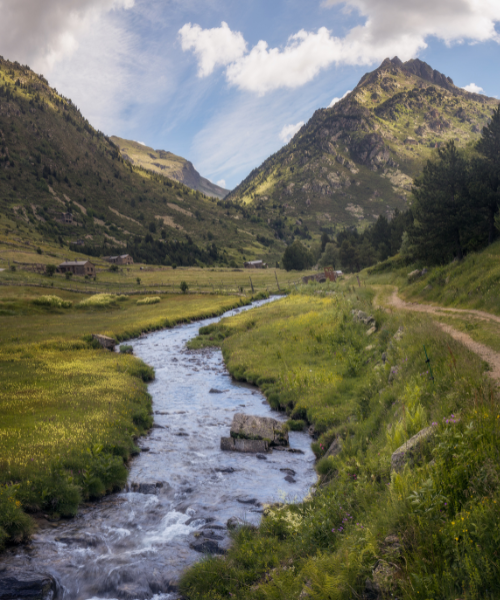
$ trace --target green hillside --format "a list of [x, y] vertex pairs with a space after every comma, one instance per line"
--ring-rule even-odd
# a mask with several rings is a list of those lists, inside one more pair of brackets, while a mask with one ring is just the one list
[[109, 139], [119, 148], [123, 158], [132, 164], [140, 166], [146, 169], [162, 175], [184, 184], [189, 187], [208, 196], [223, 199], [230, 191], [214, 184], [207, 179], [203, 177], [197, 172], [192, 163], [185, 159], [170, 152], [162, 150], [155, 150], [141, 143], [113, 136]]
[[451, 138], [461, 147], [478, 139], [483, 126], [487, 124], [498, 101], [457, 88], [450, 79], [439, 73], [420, 60], [412, 60], [405, 63], [395, 58], [385, 60], [378, 69], [365, 75], [354, 90], [331, 108], [320, 109], [283, 149], [268, 159], [235, 189], [226, 199], [249, 206], [257, 206], [267, 211], [280, 210], [286, 227], [296, 228], [298, 234], [333, 231], [344, 226], [362, 227], [375, 221], [380, 214], [390, 218], [396, 209], [404, 210], [409, 204], [412, 181], [435, 149]]
[[[273, 237], [266, 220], [259, 217], [257, 210], [228, 209], [218, 201], [173, 180], [130, 163], [121, 156], [119, 148], [101, 132], [94, 129], [73, 103], [51, 88], [46, 80], [26, 67], [0, 58], [0, 210], [6, 234], [15, 231], [16, 235], [29, 240], [38, 238], [68, 245], [81, 241], [72, 248], [91, 254], [103, 255], [118, 252], [129, 252], [138, 260], [166, 264], [211, 264], [215, 262], [241, 265], [245, 259], [264, 258], [270, 262], [282, 256], [284, 245]], [[72, 212], [72, 223], [61, 223], [62, 213]]]

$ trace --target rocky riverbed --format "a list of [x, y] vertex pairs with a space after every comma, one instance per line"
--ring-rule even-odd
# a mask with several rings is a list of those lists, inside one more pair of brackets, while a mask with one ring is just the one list
[[31, 580], [40, 592], [38, 598], [45, 600], [95, 600], [104, 599], [131, 600], [164, 600], [177, 598], [176, 583], [181, 572], [205, 553], [224, 553], [230, 544], [230, 530], [242, 522], [259, 523], [265, 503], [281, 500], [301, 500], [315, 482], [314, 456], [310, 448], [310, 438], [306, 433], [289, 432], [290, 452], [271, 448], [265, 453], [251, 454], [221, 451], [221, 438], [227, 435], [236, 413], [287, 420], [282, 416], [272, 411], [262, 394], [254, 387], [234, 382], [226, 370], [220, 350], [187, 351], [186, 342], [196, 336], [200, 327], [216, 321], [212, 319], [154, 333], [130, 343], [136, 355], [155, 368], [156, 379], [150, 386], [156, 423], [148, 436], [140, 440], [141, 454], [132, 461], [127, 490], [82, 508], [75, 520], [59, 522], [41, 521], [39, 531], [28, 548], [8, 552], [0, 561], [0, 599], [14, 596], [2, 596], [2, 586], [28, 586]]

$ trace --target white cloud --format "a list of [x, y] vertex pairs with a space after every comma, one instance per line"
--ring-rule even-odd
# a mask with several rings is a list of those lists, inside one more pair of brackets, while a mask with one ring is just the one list
[[333, 99], [329, 105], [328, 108], [330, 108], [332, 107], [341, 100], [345, 98], [352, 90], [348, 90], [341, 98], [337, 97], [333, 98]]
[[139, 141], [136, 142], [141, 145], [145, 146], [147, 145], [143, 142]]
[[66, 59], [73, 54], [78, 47], [80, 35], [91, 29], [105, 13], [117, 9], [131, 9], [134, 5], [134, 0], [64, 0], [43, 0], [0, 0], [0, 53], [6, 58], [28, 64], [36, 70], [46, 72], [51, 70], [60, 59]]
[[224, 179], [220, 179], [222, 180], [217, 181], [216, 185], [225, 189], [226, 189], [226, 181]]
[[247, 45], [241, 33], [231, 31], [227, 23], [222, 22], [221, 27], [204, 30], [198, 25], [187, 24], [182, 27], [179, 32], [181, 39], [181, 44], [183, 51], [192, 50], [198, 59], [199, 65], [198, 76], [205, 77], [211, 74], [216, 66], [220, 65], [224, 66], [238, 60], [245, 54]]
[[279, 135], [279, 137], [285, 144], [289, 142], [293, 137], [304, 125], [304, 121], [300, 121], [300, 122], [294, 125], [292, 124], [284, 126]]
[[316, 32], [300, 31], [289, 38], [285, 46], [280, 48], [270, 48], [266, 42], [261, 40], [248, 52], [242, 34], [232, 32], [224, 22], [219, 29], [203, 30], [197, 25], [187, 24], [180, 30], [183, 50], [193, 49], [198, 59], [200, 77], [211, 73], [217, 65], [226, 66], [226, 78], [230, 84], [244, 90], [255, 92], [260, 95], [279, 88], [296, 88], [309, 82], [324, 69], [333, 65], [370, 65], [396, 55], [404, 61], [414, 57], [425, 48], [429, 37], [435, 37], [449, 44], [467, 41], [473, 43], [491, 40], [500, 43], [500, 36], [495, 29], [496, 23], [500, 22], [500, 2], [493, 0], [423, 0], [411, 3], [398, 0], [325, 0], [323, 6], [342, 5], [347, 12], [355, 10], [365, 19], [364, 24], [353, 27], [344, 38], [336, 37], [324, 26]]
[[469, 92], [477, 94], [480, 94], [484, 92], [483, 88], [482, 88], [474, 83], [471, 83], [466, 86], [463, 89]]

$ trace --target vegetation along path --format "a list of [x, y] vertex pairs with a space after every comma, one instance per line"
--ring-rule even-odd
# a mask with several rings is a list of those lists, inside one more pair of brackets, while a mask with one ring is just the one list
[[[401, 299], [396, 288], [387, 300], [388, 305], [401, 310], [408, 310], [435, 315], [442, 315], [448, 313], [457, 313], [466, 316], [472, 316], [478, 319], [500, 323], [500, 317], [483, 311], [452, 308], [444, 308], [436, 306], [407, 302]], [[495, 351], [487, 346], [474, 340], [467, 334], [454, 328], [447, 324], [441, 323], [437, 323], [442, 330], [469, 349], [490, 365], [491, 369], [489, 375], [495, 380], [500, 381], [500, 353]]]

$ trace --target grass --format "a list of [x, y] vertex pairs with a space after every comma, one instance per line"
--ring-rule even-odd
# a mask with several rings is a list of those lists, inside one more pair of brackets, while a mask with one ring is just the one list
[[[407, 300], [453, 308], [482, 310], [500, 316], [500, 240], [479, 252], [470, 252], [461, 262], [454, 262], [441, 266], [427, 267], [422, 264], [404, 266], [398, 256], [364, 271], [369, 285], [389, 285], [398, 286], [402, 297]], [[417, 268], [421, 270], [425, 268], [427, 273], [409, 282], [408, 275]]]
[[56, 303], [52, 296], [49, 302], [38, 288], [1, 286], [0, 291], [0, 464], [0, 550], [7, 544], [25, 540], [34, 526], [27, 513], [50, 513], [64, 517], [75, 515], [81, 501], [97, 498], [121, 487], [127, 479], [126, 461], [137, 450], [133, 441], [151, 426], [151, 401], [145, 384], [155, 376], [153, 370], [127, 352], [114, 353], [100, 349], [91, 338], [92, 333], [106, 334], [123, 341], [145, 332], [215, 315], [247, 301], [233, 296], [201, 295], [166, 295], [161, 303], [138, 305], [133, 297], [106, 295], [91, 296], [87, 300], [80, 294], [61, 291]]
[[[244, 527], [235, 533], [233, 546], [225, 558], [211, 557], [192, 567], [182, 578], [181, 591], [190, 600], [234, 598], [258, 600], [311, 598], [325, 600], [363, 597], [369, 586], [378, 590], [379, 597], [422, 598], [439, 600], [498, 598], [500, 562], [497, 554], [500, 495], [500, 464], [497, 447], [500, 425], [498, 401], [481, 360], [436, 328], [424, 314], [388, 313], [372, 309], [373, 288], [351, 288], [348, 280], [340, 286], [305, 286], [285, 299], [205, 328], [193, 346], [221, 344], [228, 368], [235, 377], [256, 383], [264, 390], [270, 403], [297, 421], [314, 427], [319, 484], [304, 503], [283, 503], [267, 507], [260, 529]], [[426, 426], [432, 426], [433, 436], [400, 473], [391, 470], [391, 455], [395, 449]], [[364, 310], [375, 317], [378, 331], [367, 336], [368, 327], [353, 319], [352, 310]], [[424, 343], [430, 357], [434, 380], [430, 375], [423, 348]], [[331, 443], [336, 451], [327, 456]]]

